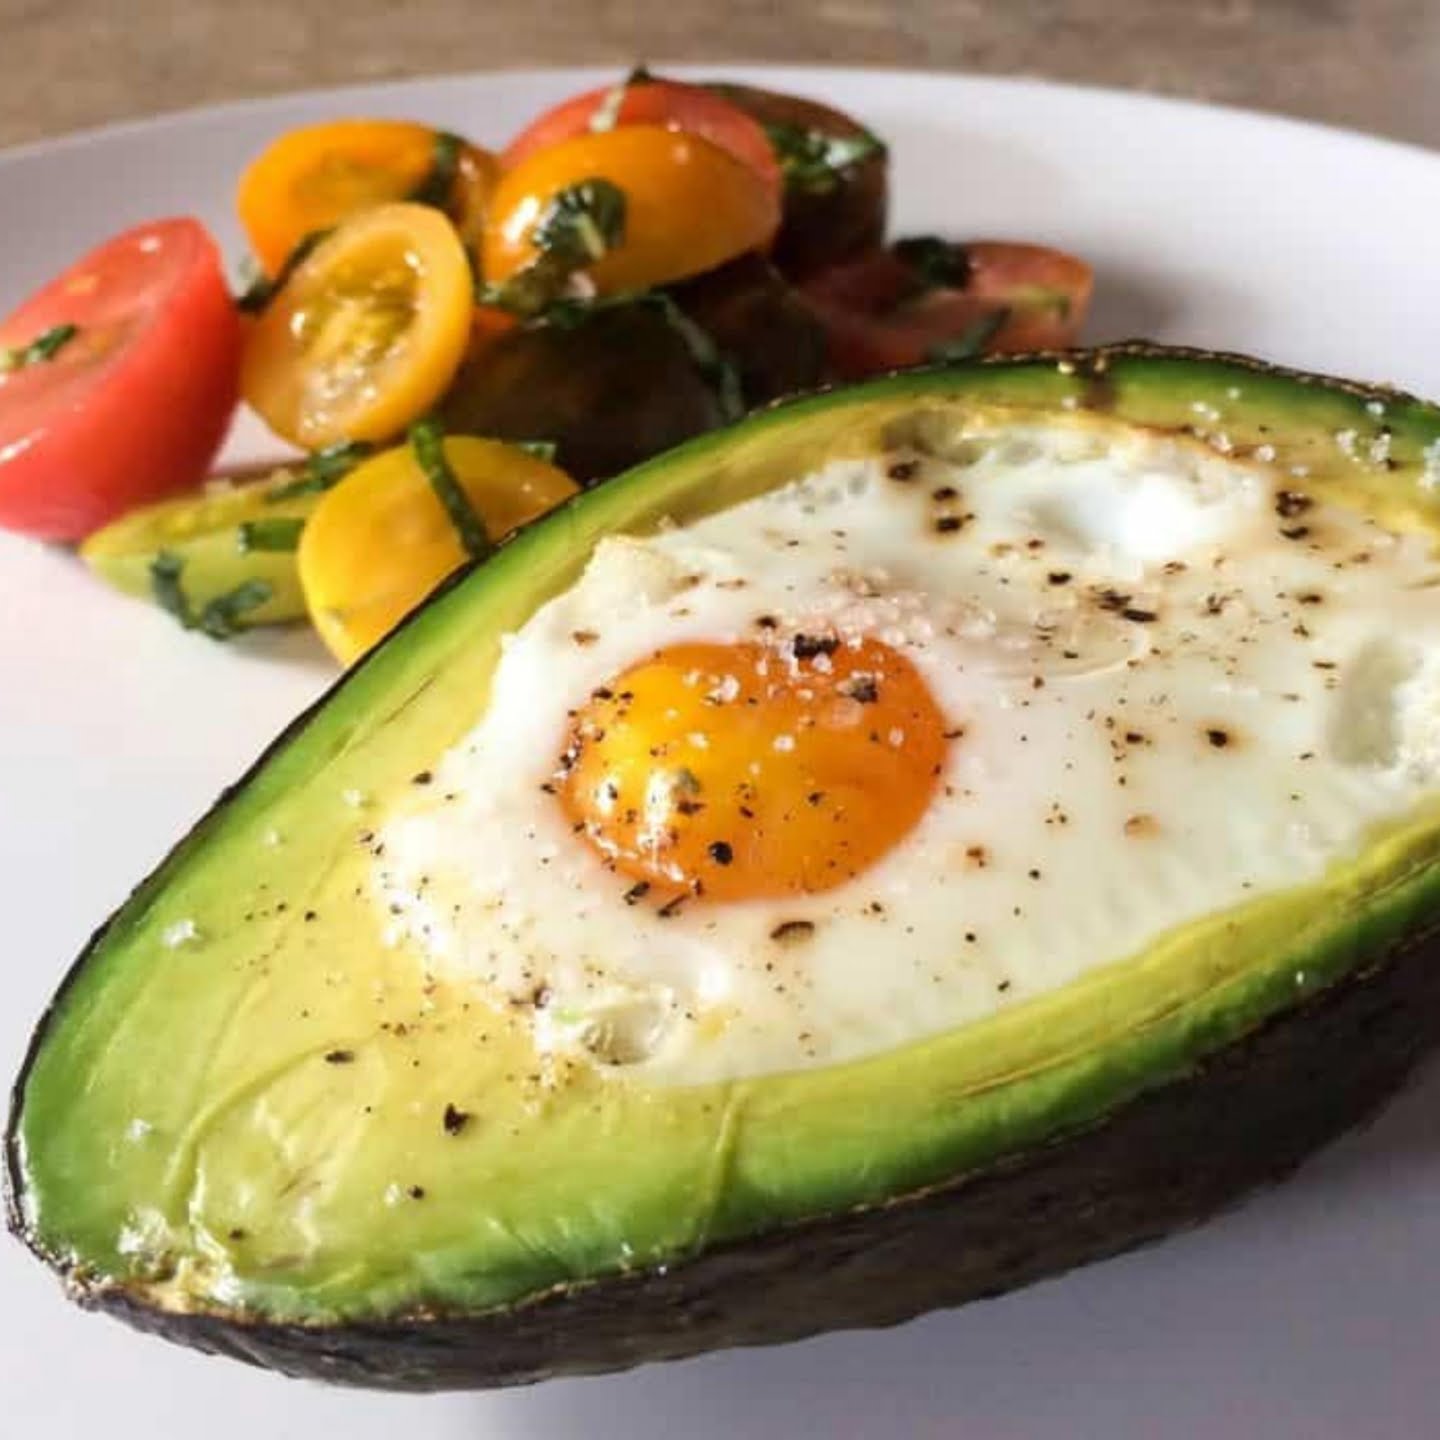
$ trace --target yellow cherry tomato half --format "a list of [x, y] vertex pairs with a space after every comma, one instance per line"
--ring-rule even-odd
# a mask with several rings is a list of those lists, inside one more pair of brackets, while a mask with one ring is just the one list
[[279, 436], [310, 450], [342, 440], [383, 441], [394, 437], [438, 400], [460, 364], [469, 340], [472, 313], [472, 276], [465, 250], [451, 222], [437, 210], [415, 203], [393, 203], [360, 212], [343, 222], [302, 261], [248, 331], [240, 385], [244, 397]]
[[537, 258], [531, 235], [559, 194], [589, 179], [604, 178], [624, 192], [626, 209], [623, 241], [586, 270], [600, 294], [661, 285], [706, 271], [746, 251], [766, 248], [779, 227], [780, 207], [776, 192], [756, 171], [719, 146], [691, 134], [654, 125], [629, 125], [606, 132], [585, 134], [536, 151], [503, 175], [491, 197], [484, 230], [483, 267], [486, 280], [499, 283]]
[[306, 236], [330, 228], [356, 211], [395, 201], [423, 199], [448, 213], [466, 239], [478, 240], [487, 198], [499, 173], [495, 157], [451, 135], [417, 123], [391, 120], [348, 119], [293, 129], [272, 142], [243, 172], [237, 191], [236, 207], [256, 258], [266, 273], [274, 275]]
[[[325, 494], [305, 526], [298, 555], [299, 575], [313, 624], [334, 656], [347, 666], [371, 648], [448, 575], [467, 560], [460, 536], [409, 445], [395, 447], [361, 464], [337, 486]], [[494, 542], [573, 495], [578, 487], [563, 471], [518, 447], [487, 439], [455, 435], [443, 441], [449, 469]]]

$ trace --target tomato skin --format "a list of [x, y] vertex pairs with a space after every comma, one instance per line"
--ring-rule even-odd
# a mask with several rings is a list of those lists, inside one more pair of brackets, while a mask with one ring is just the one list
[[917, 271], [894, 249], [878, 250], [822, 273], [801, 285], [802, 292], [826, 329], [828, 366], [838, 378], [851, 380], [931, 362], [937, 350], [970, 336], [981, 337], [976, 353], [1009, 354], [1073, 346], [1084, 321], [1093, 289], [1093, 271], [1080, 259], [1050, 248], [1009, 242], [975, 242], [953, 247], [957, 257], [963, 255], [964, 283], [934, 285], [917, 295]]
[[[436, 159], [437, 130], [412, 121], [344, 119], [291, 129], [270, 143], [245, 169], [237, 186], [236, 208], [257, 261], [269, 276], [277, 273], [301, 241], [314, 232], [330, 228], [360, 209], [410, 199], [430, 172]], [[455, 176], [443, 206], [467, 240], [478, 238], [486, 202], [499, 170], [491, 154], [461, 141], [455, 159]]]
[[[322, 497], [305, 526], [296, 560], [311, 620], [326, 645], [343, 665], [351, 664], [387, 634], [416, 605], [467, 558], [452, 521], [447, 516], [410, 445], [402, 445], [367, 459]], [[578, 488], [563, 471], [515, 446], [473, 436], [453, 436], [443, 441], [444, 453], [456, 481], [493, 542], [569, 498]]]
[[[783, 275], [795, 282], [880, 247], [885, 236], [889, 203], [889, 160], [883, 149], [836, 173], [834, 188], [814, 190], [802, 185], [785, 186], [782, 222], [770, 256]], [[743, 111], [763, 127], [787, 127], [837, 138], [853, 138], [867, 134], [866, 127], [851, 115], [810, 98], [725, 82], [712, 82], [706, 87]]]
[[198, 220], [178, 217], [142, 225], [110, 239], [72, 266], [0, 323], [0, 348], [22, 347], [56, 325], [75, 324], [79, 333], [50, 360], [0, 375], [0, 526], [46, 540], [76, 542], [128, 510], [199, 485], [226, 433], [237, 402], [242, 330], [225, 279], [218, 249]]
[[483, 249], [484, 279], [500, 283], [536, 259], [531, 232], [559, 193], [592, 178], [604, 178], [625, 193], [626, 213], [624, 240], [585, 270], [600, 294], [649, 288], [703, 273], [747, 251], [767, 247], [781, 221], [778, 194], [728, 152], [699, 137], [653, 125], [631, 125], [606, 132], [582, 135], [536, 152], [525, 162], [504, 174], [491, 200]]
[[[760, 124], [737, 106], [706, 87], [659, 79], [617, 82], [625, 89], [611, 128], [632, 125], [652, 125], [696, 135], [725, 150], [752, 169], [780, 197], [783, 186], [782, 174], [771, 144]], [[576, 137], [592, 133], [592, 120], [611, 103], [617, 86], [606, 86], [577, 95], [544, 113], [517, 136], [499, 156], [502, 170], [513, 169], [537, 152]]]

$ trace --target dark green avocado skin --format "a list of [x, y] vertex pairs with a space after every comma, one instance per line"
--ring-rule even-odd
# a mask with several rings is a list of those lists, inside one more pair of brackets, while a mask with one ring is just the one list
[[[559, 1288], [519, 1305], [466, 1314], [426, 1313], [326, 1326], [267, 1323], [240, 1315], [160, 1311], [119, 1287], [89, 1287], [28, 1231], [21, 1203], [24, 1171], [17, 1126], [27, 1076], [59, 1001], [86, 961], [82, 953], [38, 1027], [12, 1094], [3, 1165], [8, 1228], [46, 1264], [66, 1274], [76, 1302], [181, 1344], [296, 1376], [349, 1386], [417, 1392], [524, 1385], [548, 1378], [602, 1373], [723, 1348], [782, 1343], [837, 1329], [891, 1326], [928, 1311], [991, 1296], [1129, 1250], [1205, 1220], [1258, 1187], [1284, 1179], [1314, 1150], [1370, 1117], [1440, 1040], [1440, 910], [1429, 904], [1397, 942], [1366, 955], [1342, 979], [1305, 997], [1182, 1075], [1156, 1085], [1095, 1123], [940, 1186], [710, 1249], [688, 1261]], [[1260, 373], [1268, 368], [1236, 357], [1135, 344], [1104, 351], [1045, 357], [1088, 367], [1100, 356], [1222, 361]], [[1282, 371], [1268, 373], [1378, 399], [1403, 396]], [[256, 763], [251, 776], [304, 725], [312, 711], [297, 718]], [[464, 581], [462, 570], [426, 603]], [[248, 775], [219, 799], [220, 806], [247, 784]]]
[[171, 1340], [289, 1374], [351, 1386], [417, 1391], [522, 1385], [548, 1378], [594, 1374], [723, 1348], [795, 1341], [828, 1330], [892, 1325], [932, 1310], [1003, 1293], [1080, 1265], [1124, 1252], [1204, 1220], [1258, 1186], [1284, 1179], [1311, 1151], [1367, 1118], [1403, 1083], [1440, 1035], [1440, 916], [1430, 927], [1260, 1028], [1188, 1075], [1149, 1092], [1099, 1123], [949, 1186], [717, 1249], [665, 1271], [639, 1272], [555, 1292], [515, 1309], [323, 1328], [251, 1323], [219, 1316], [158, 1313], [117, 1290], [84, 1301]]

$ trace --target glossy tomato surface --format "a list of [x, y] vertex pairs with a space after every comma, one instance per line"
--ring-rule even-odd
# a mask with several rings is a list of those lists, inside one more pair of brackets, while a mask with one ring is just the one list
[[495, 158], [458, 138], [411, 121], [344, 119], [296, 128], [277, 138], [252, 161], [240, 178], [236, 197], [237, 210], [257, 260], [267, 273], [275, 276], [306, 237], [328, 230], [355, 212], [390, 202], [421, 199], [446, 211], [467, 238], [478, 237], [486, 200], [497, 175]]
[[602, 295], [651, 288], [705, 272], [748, 251], [767, 248], [780, 222], [779, 194], [729, 152], [699, 136], [659, 126], [638, 124], [599, 133], [586, 133], [538, 151], [504, 175], [491, 198], [483, 248], [483, 269], [486, 280], [500, 283], [537, 260], [537, 233], [551, 209], [591, 181], [601, 180], [622, 192], [624, 207], [623, 235], [584, 271]]
[[[138, 226], [101, 245], [46, 286], [0, 324], [0, 350], [7, 358], [0, 376], [0, 526], [52, 541], [77, 541], [127, 510], [193, 487], [201, 481], [225, 433], [236, 403], [242, 333], [214, 243], [199, 222], [181, 217]], [[47, 348], [61, 335], [69, 335], [46, 356], [34, 352]]]
[[608, 86], [581, 93], [545, 112], [510, 143], [501, 156], [502, 167], [510, 170], [539, 151], [584, 134], [631, 125], [651, 125], [696, 134], [729, 153], [756, 172], [779, 197], [782, 184], [781, 170], [771, 143], [759, 121], [709, 87], [639, 76]]

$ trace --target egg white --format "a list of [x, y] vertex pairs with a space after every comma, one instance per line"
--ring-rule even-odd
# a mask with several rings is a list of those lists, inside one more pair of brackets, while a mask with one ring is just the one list
[[[1054, 422], [972, 433], [948, 460], [904, 454], [845, 462], [682, 528], [601, 542], [580, 582], [537, 612], [506, 644], [486, 712], [463, 742], [433, 761], [434, 783], [378, 824], [373, 890], [386, 940], [529, 1015], [537, 1045], [662, 1082], [685, 1083], [841, 1062], [970, 1022], [1133, 954], [1179, 923], [1315, 877], [1378, 819], [1403, 813], [1436, 786], [1440, 765], [1440, 595], [1427, 546], [1330, 505], [1314, 505], [1299, 539], [1276, 513], [1278, 493], [1296, 481], [1193, 443], [1100, 424]], [[820, 630], [877, 637], [908, 655], [957, 729], [941, 789], [919, 825], [866, 874], [825, 893], [791, 899], [687, 903], [668, 915], [627, 901], [628, 880], [607, 870], [546, 790], [566, 741], [569, 711], [629, 666], [676, 642], [754, 639], [758, 615], [779, 619], [778, 636]]]

